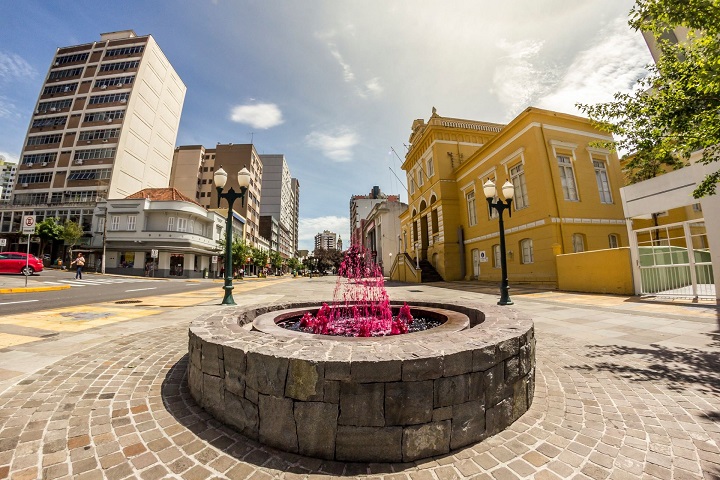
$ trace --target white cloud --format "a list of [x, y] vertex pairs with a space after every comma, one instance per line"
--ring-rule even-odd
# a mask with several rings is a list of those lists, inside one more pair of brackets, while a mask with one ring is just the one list
[[21, 57], [15, 54], [7, 54], [3, 52], [0, 52], [0, 78], [16, 78], [20, 79], [27, 78], [31, 78], [35, 76], [35, 69]]
[[230, 117], [232, 121], [239, 123], [247, 124], [254, 128], [263, 129], [274, 127], [283, 123], [282, 112], [276, 104], [268, 103], [258, 103], [260, 104], [239, 105], [232, 108]]
[[378, 96], [383, 93], [384, 88], [380, 81], [378, 77], [375, 77], [365, 82], [365, 86], [364, 91], [362, 88], [358, 93], [358, 95], [363, 98], [366, 98], [370, 96]]
[[8, 162], [13, 163], [17, 163], [19, 162], [19, 158], [17, 155], [10, 153], [6, 151], [0, 151], [0, 159], [3, 159]]
[[324, 155], [334, 161], [339, 162], [347, 162], [352, 160], [352, 148], [359, 143], [359, 138], [357, 134], [345, 128], [341, 128], [333, 132], [326, 133], [314, 131], [306, 136], [306, 143], [311, 147], [321, 150]]
[[338, 234], [342, 240], [344, 249], [348, 247], [350, 242], [349, 229], [349, 218], [337, 216], [324, 216], [313, 218], [301, 218], [299, 221], [298, 231], [299, 249], [314, 250], [314, 239], [317, 234], [327, 230]]
[[627, 27], [625, 19], [618, 19], [607, 28], [607, 34], [597, 40], [591, 48], [577, 53], [575, 57], [554, 89], [538, 99], [537, 103], [538, 107], [578, 114], [582, 114], [574, 105], [579, 102], [589, 104], [611, 101], [614, 93], [620, 91], [630, 91], [638, 79], [647, 74], [644, 65], [652, 61], [649, 52], [641, 37]]
[[343, 77], [346, 82], [352, 82], [355, 78], [355, 76], [350, 65], [345, 62], [336, 45], [332, 43], [329, 43], [328, 46], [332, 55], [338, 62], [342, 68], [343, 73]]

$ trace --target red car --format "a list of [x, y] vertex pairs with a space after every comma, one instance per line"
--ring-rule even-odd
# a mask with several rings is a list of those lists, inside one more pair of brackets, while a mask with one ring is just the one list
[[0, 273], [19, 273], [27, 275], [32, 275], [43, 270], [43, 261], [31, 254], [29, 256], [25, 253], [17, 252], [0, 252]]

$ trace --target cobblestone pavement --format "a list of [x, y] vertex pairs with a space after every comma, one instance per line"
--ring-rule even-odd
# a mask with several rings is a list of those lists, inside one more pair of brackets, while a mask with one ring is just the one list
[[[581, 296], [541, 297], [532, 293], [514, 297], [516, 307], [535, 318], [538, 362], [534, 403], [528, 412], [509, 429], [478, 444], [442, 456], [410, 464], [347, 464], [300, 457], [266, 448], [218, 424], [194, 404], [186, 388], [188, 320], [216, 306], [190, 307], [142, 333], [133, 333], [131, 321], [123, 334], [76, 352], [26, 377], [0, 395], [0, 478], [24, 479], [219, 478], [242, 479], [353, 477], [416, 480], [469, 478], [505, 480], [518, 478], [635, 479], [720, 479], [720, 339], [716, 309], [700, 305], [674, 305], [666, 315], [654, 305], [650, 314], [633, 304]], [[260, 289], [243, 295], [242, 302], [262, 303], [287, 297], [320, 298], [333, 290], [332, 279], [299, 279], [294, 283]], [[457, 295], [496, 301], [492, 294], [423, 285], [390, 287], [391, 297], [440, 300]], [[53, 341], [45, 341], [45, 349], [53, 350]]]

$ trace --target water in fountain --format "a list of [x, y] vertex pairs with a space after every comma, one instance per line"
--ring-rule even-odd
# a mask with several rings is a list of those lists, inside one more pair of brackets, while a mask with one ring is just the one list
[[346, 253], [343, 261], [339, 269], [332, 307], [324, 304], [315, 316], [307, 312], [299, 322], [299, 329], [318, 334], [366, 337], [407, 333], [413, 320], [409, 307], [406, 303], [400, 310], [397, 316], [393, 316], [389, 298], [384, 285], [384, 279], [381, 268], [371, 260], [366, 248], [354, 244]]

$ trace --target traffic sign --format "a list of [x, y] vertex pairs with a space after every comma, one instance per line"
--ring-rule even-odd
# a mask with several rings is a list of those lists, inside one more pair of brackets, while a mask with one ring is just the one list
[[35, 233], [36, 217], [33, 215], [24, 215], [22, 221], [22, 234], [31, 234]]
[[488, 262], [488, 258], [485, 251], [480, 251], [480, 262]]
[[151, 258], [158, 258], [158, 250], [156, 249], [151, 249]]
[[0, 240], [0, 246], [5, 247], [3, 246], [7, 246], [7, 239], [3, 238], [1, 239]]
[[217, 255], [213, 255], [211, 258], [212, 263], [215, 264], [218, 262], [218, 257]]

